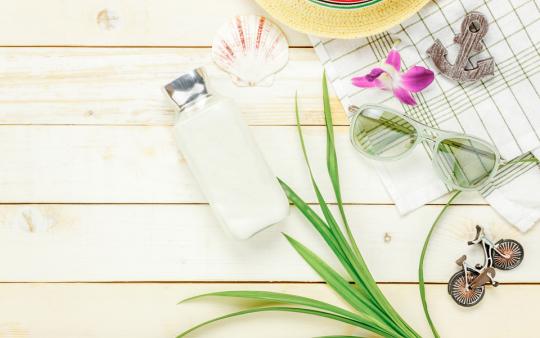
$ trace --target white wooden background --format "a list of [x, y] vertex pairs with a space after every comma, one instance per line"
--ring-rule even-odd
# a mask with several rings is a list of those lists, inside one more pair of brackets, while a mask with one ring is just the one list
[[[171, 126], [174, 115], [160, 89], [180, 72], [204, 63], [216, 88], [239, 103], [244, 115], [273, 170], [303, 196], [314, 202], [294, 127], [292, 105], [295, 90], [299, 91], [307, 141], [316, 171], [326, 193], [330, 191], [324, 164], [324, 129], [321, 116], [321, 67], [305, 36], [285, 28], [291, 46], [289, 66], [278, 75], [272, 88], [237, 88], [211, 62], [208, 49], [215, 31], [227, 18], [238, 14], [263, 13], [251, 0], [71, 1], [3, 0], [0, 15], [0, 338], [50, 338], [91, 337], [170, 338], [201, 320], [246, 306], [251, 303], [205, 300], [176, 306], [182, 298], [205, 292], [232, 289], [277, 290], [302, 294], [341, 304], [287, 244], [279, 232], [290, 233], [326, 257], [330, 257], [321, 242], [301, 216], [291, 207], [291, 216], [281, 224], [243, 243], [224, 237], [173, 142]], [[540, 251], [535, 245], [540, 239], [539, 227], [522, 236], [497, 215], [478, 195], [462, 195], [436, 232], [426, 263], [429, 301], [435, 321], [444, 337], [536, 337], [536, 308], [540, 300]], [[346, 208], [364, 256], [387, 296], [418, 331], [430, 337], [417, 294], [417, 262], [426, 232], [445, 199], [400, 218], [375, 174], [349, 145], [345, 115], [334, 98], [337, 143]], [[447, 296], [444, 283], [456, 269], [453, 261], [463, 253], [478, 257], [479, 251], [465, 247], [476, 223], [485, 225], [491, 237], [512, 237], [524, 243], [527, 258], [518, 270], [500, 273], [501, 287], [488, 290], [484, 301], [474, 309], [461, 309]], [[284, 337], [296, 338], [335, 334], [361, 334], [340, 324], [299, 315], [261, 314], [217, 324], [192, 336], [205, 338]]]

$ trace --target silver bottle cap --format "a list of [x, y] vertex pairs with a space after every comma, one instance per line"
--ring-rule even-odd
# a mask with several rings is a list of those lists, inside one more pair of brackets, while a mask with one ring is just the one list
[[210, 95], [206, 84], [206, 75], [203, 68], [201, 67], [184, 73], [180, 75], [177, 79], [168, 84], [164, 87], [166, 92], [170, 98], [174, 101], [181, 111], [190, 103], [193, 102], [202, 96], [206, 96]]

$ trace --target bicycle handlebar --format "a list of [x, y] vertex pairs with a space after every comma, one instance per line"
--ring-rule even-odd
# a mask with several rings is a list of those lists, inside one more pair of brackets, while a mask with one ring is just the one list
[[481, 226], [477, 225], [476, 226], [476, 234], [474, 240], [470, 241], [467, 242], [468, 246], [476, 244], [480, 242], [481, 235], [483, 230]]
[[474, 241], [477, 241], [479, 239], [482, 232], [482, 227], [481, 227], [478, 225], [476, 225], [476, 235]]

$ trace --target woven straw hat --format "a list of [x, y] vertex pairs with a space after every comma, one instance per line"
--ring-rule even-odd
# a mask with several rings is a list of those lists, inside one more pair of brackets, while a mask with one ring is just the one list
[[416, 13], [431, 0], [255, 0], [261, 7], [278, 20], [299, 31], [318, 36], [336, 38], [353, 38], [372, 35], [385, 31]]

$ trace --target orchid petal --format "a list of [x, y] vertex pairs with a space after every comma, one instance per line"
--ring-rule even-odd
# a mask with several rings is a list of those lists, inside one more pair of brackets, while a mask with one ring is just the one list
[[405, 89], [401, 87], [397, 87], [395, 88], [394, 88], [393, 92], [396, 97], [401, 102], [408, 105], [416, 105], [416, 101], [415, 100], [412, 96], [410, 92]]
[[399, 72], [400, 71], [401, 63], [401, 58], [400, 54], [396, 49], [392, 49], [389, 53], [386, 60], [386, 64], [391, 65], [395, 70]]
[[430, 85], [434, 80], [434, 75], [433, 71], [423, 67], [419, 66], [414, 66], [404, 73], [401, 77], [401, 83], [403, 87], [407, 90], [411, 92], [418, 92], [424, 89]]
[[371, 71], [366, 77], [371, 79], [374, 80], [378, 78], [381, 74], [385, 73], [385, 70], [381, 68], [377, 67], [375, 69], [374, 67]]
[[359, 87], [366, 88], [371, 88], [375, 87], [378, 88], [382, 88], [383, 86], [382, 82], [378, 79], [379, 76], [385, 72], [382, 68], [373, 68], [370, 73], [364, 76], [352, 78], [352, 84]]
[[370, 77], [368, 79], [368, 75], [360, 77], [356, 77], [352, 79], [352, 84], [355, 86], [363, 88], [381, 88], [383, 87], [382, 82], [378, 79], [374, 79]]

